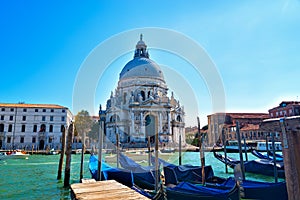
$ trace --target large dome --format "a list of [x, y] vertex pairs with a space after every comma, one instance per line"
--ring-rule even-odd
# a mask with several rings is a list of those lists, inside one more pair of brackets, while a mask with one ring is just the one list
[[164, 77], [162, 72], [158, 64], [157, 64], [149, 58], [149, 55], [147, 50], [147, 46], [142, 39], [142, 34], [136, 46], [136, 48], [133, 60], [129, 61], [124, 67], [121, 72], [119, 78], [120, 80], [130, 78], [140, 78], [142, 77], [159, 79], [163, 81], [164, 81]]
[[157, 78], [163, 80], [164, 80], [164, 77], [162, 72], [159, 66], [155, 62], [148, 58], [144, 57], [135, 57], [134, 59], [128, 62], [122, 70], [120, 74], [120, 79], [131, 78], [146, 77], [153, 78]]

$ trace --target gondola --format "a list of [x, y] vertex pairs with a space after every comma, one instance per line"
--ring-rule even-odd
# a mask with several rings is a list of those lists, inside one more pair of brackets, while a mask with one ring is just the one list
[[[102, 160], [101, 173], [101, 180], [115, 180], [118, 182], [131, 188], [145, 196], [151, 199], [156, 199], [154, 200], [163, 199], [164, 197], [164, 192], [162, 188], [156, 192], [152, 191], [146, 190], [148, 188], [142, 188], [146, 185], [152, 185], [149, 183], [145, 183], [146, 181], [145, 179], [141, 180], [138, 180], [138, 177], [135, 176], [135, 173], [130, 170], [123, 169], [112, 167], [103, 161]], [[89, 169], [93, 179], [98, 180], [97, 176], [98, 170], [98, 159], [95, 155], [91, 155], [90, 157], [89, 164]]]
[[[261, 159], [272, 160], [273, 160], [273, 153], [272, 155], [269, 151], [269, 155], [265, 155], [261, 153], [254, 149], [251, 149], [251, 153], [255, 156]], [[277, 162], [281, 162], [283, 161], [283, 157], [280, 157], [280, 155], [276, 154], [275, 153], [276, 159]]]
[[[175, 174], [175, 178], [170, 178], [177, 181], [168, 181], [166, 177], [174, 176], [174, 169], [177, 169], [178, 175], [182, 178], [186, 180], [190, 178], [195, 178], [199, 179], [198, 175], [200, 167], [188, 165], [184, 166], [177, 166], [169, 163], [159, 158], [160, 165], [164, 161], [164, 167], [165, 183], [166, 187], [165, 188], [168, 200], [177, 199], [179, 200], [184, 199], [184, 200], [189, 199], [206, 199], [217, 200], [230, 199], [235, 200], [239, 199], [239, 193], [238, 186], [234, 185], [229, 189], [222, 186], [215, 187], [215, 188], [203, 186], [191, 183], [185, 181], [179, 182]], [[119, 159], [121, 166], [130, 169], [135, 170], [140, 169], [139, 164], [124, 155], [120, 154], [120, 158]], [[170, 174], [170, 176], [166, 174], [166, 168], [169, 168], [173, 175]], [[207, 174], [211, 174], [212, 170], [211, 166], [207, 168]], [[179, 169], [184, 169], [180, 174]], [[153, 157], [152, 162], [154, 163]], [[190, 175], [194, 174], [195, 176]]]
[[[262, 159], [256, 159], [258, 160], [245, 161], [244, 164], [245, 172], [247, 172], [265, 175], [268, 176], [274, 176], [274, 164], [272, 160]], [[227, 163], [228, 166], [234, 169], [235, 166], [240, 163], [240, 161], [229, 157], [228, 156], [225, 160], [225, 156], [214, 151], [213, 152], [214, 156], [220, 161], [224, 163]], [[276, 164], [278, 176], [280, 178], [284, 178], [285, 176], [284, 170], [284, 166], [283, 162], [277, 162]]]

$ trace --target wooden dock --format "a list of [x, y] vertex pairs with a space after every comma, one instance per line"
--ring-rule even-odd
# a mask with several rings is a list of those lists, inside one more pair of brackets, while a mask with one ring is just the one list
[[114, 180], [110, 180], [106, 181], [86, 181], [83, 183], [76, 183], [71, 185], [71, 199], [74, 200], [86, 200], [84, 199], [93, 200], [108, 200], [106, 199], [113, 200], [127, 199], [134, 200], [141, 200], [146, 199], [148, 200], [148, 198], [144, 196], [132, 189]]

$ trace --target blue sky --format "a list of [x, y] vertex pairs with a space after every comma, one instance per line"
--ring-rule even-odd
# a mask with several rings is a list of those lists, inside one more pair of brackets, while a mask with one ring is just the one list
[[[95, 48], [104, 41], [117, 34], [133, 29], [147, 27], [154, 27], [170, 29], [183, 34], [195, 41], [205, 50], [214, 63], [222, 79], [226, 97], [226, 112], [266, 112], [271, 108], [278, 105], [282, 100], [299, 100], [300, 92], [300, 58], [299, 54], [300, 50], [300, 0], [262, 1], [41, 1], [0, 1], [0, 49], [1, 69], [0, 102], [52, 103], [69, 107], [75, 115], [79, 110], [72, 110], [72, 100], [74, 84], [82, 63]], [[200, 115], [203, 126], [207, 120], [206, 116], [212, 113], [211, 98], [204, 80], [194, 75], [188, 63], [174, 55], [151, 48], [151, 44], [147, 44], [147, 35], [143, 37], [149, 48], [150, 57], [163, 67], [166, 81], [170, 89], [186, 108], [186, 125], [196, 125], [196, 116]], [[121, 69], [132, 57], [132, 52], [117, 58], [106, 71], [97, 89], [93, 109], [89, 109], [90, 114], [97, 114], [98, 104], [104, 104], [110, 93], [115, 89]], [[187, 79], [195, 94], [194, 101], [190, 102], [184, 95], [185, 88], [174, 76], [169, 75], [170, 70]], [[132, 43], [132, 51], [139, 38], [139, 34]], [[114, 51], [121, 43], [106, 51]]]

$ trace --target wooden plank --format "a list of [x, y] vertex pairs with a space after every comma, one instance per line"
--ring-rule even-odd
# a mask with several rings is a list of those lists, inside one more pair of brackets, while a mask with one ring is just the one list
[[71, 187], [71, 195], [72, 199], [82, 200], [89, 199], [93, 200], [93, 199], [97, 200], [108, 199], [112, 200], [127, 199], [131, 200], [140, 199], [148, 199], [148, 198], [129, 188], [114, 180], [110, 180], [106, 181], [101, 181], [84, 183], [80, 183], [72, 184]]

